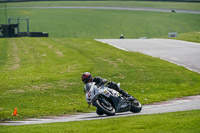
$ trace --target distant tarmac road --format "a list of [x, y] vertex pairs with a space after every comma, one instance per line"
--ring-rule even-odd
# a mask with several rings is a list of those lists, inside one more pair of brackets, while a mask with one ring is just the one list
[[197, 43], [184, 41], [169, 39], [96, 39], [96, 40], [113, 46], [124, 50], [138, 52], [155, 57], [162, 59], [186, 68], [195, 72], [196, 72], [200, 73], [200, 43]]
[[[32, 9], [100, 9], [115, 10], [127, 10], [142, 11], [148, 11], [163, 12], [172, 12], [172, 9], [166, 9], [152, 8], [146, 8], [134, 7], [136, 8], [132, 7], [134, 8], [120, 7], [95, 7], [79, 6], [56, 6], [40, 7], [25, 7], [21, 6], [23, 7], [7, 7], [7, 9], [21, 9], [25, 8]], [[173, 9], [176, 13], [187, 13], [196, 14], [200, 14], [200, 11], [198, 10], [185, 10], [175, 9], [175, 10]], [[2, 6], [0, 9], [4, 9]]]

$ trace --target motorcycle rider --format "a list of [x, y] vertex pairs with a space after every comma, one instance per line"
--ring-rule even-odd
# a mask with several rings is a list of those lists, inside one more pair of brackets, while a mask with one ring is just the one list
[[[124, 97], [129, 101], [135, 100], [134, 99], [134, 97], [133, 97], [123, 90], [114, 82], [110, 81], [109, 83], [107, 80], [108, 79], [99, 78], [101, 77], [96, 77], [92, 78], [92, 75], [88, 72], [84, 72], [82, 75], [82, 82], [85, 84], [92, 82], [95, 82], [95, 85], [99, 86], [103, 84], [106, 84], [107, 83], [106, 87], [107, 85], [107, 87], [115, 90], [119, 92]], [[84, 93], [86, 93], [85, 89], [84, 88]]]

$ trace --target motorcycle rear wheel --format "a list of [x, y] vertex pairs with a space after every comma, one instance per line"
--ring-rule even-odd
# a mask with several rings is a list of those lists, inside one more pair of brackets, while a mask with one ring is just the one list
[[101, 113], [102, 112], [107, 115], [110, 116], [116, 115], [115, 114], [115, 109], [111, 104], [109, 105], [105, 105], [105, 104], [101, 99], [97, 99], [96, 102], [97, 111], [98, 109]]

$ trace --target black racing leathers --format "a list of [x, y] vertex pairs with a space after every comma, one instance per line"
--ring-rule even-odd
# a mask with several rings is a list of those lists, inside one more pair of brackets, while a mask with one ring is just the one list
[[107, 79], [104, 79], [99, 77], [95, 77], [95, 79], [94, 77], [92, 81], [95, 82], [96, 85], [99, 86], [102, 84], [103, 84], [107, 83]]
[[128, 93], [121, 89], [116, 83], [111, 81], [107, 83], [106, 79], [101, 78], [99, 77], [95, 77], [94, 79], [93, 77], [93, 82], [95, 82], [95, 84], [99, 86], [99, 85], [104, 84], [106, 83], [108, 84], [106, 86], [117, 91], [121, 94], [125, 96], [129, 94]]

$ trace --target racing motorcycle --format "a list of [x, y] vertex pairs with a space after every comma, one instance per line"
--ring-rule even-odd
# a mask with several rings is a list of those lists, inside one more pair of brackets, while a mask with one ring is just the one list
[[[95, 85], [95, 82], [90, 82], [85, 85], [84, 89], [86, 96], [86, 101], [87, 101], [89, 105], [94, 105], [92, 106], [96, 107], [96, 112], [98, 115], [102, 115], [105, 114], [109, 116], [111, 116], [115, 115], [115, 113], [130, 111], [134, 113], [138, 113], [142, 110], [142, 106], [140, 102], [135, 98], [134, 99], [130, 101], [128, 100], [116, 91], [110, 88], [103, 84], [99, 85], [100, 86]], [[120, 83], [117, 83], [118, 87], [120, 87]]]

